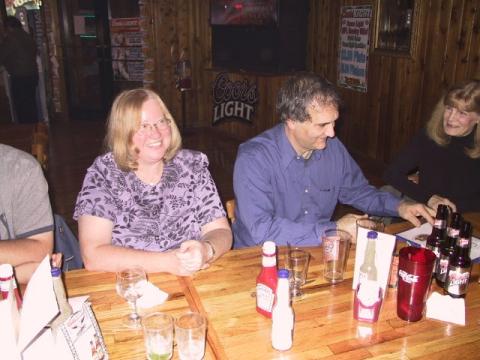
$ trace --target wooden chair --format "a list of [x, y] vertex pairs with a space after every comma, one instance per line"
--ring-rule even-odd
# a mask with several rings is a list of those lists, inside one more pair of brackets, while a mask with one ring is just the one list
[[227, 217], [230, 221], [232, 224], [235, 220], [235, 200], [233, 199], [229, 199], [231, 200], [226, 201], [225, 205], [227, 214]]
[[47, 169], [48, 159], [48, 128], [45, 123], [41, 122], [36, 125], [33, 131], [33, 135], [31, 149], [31, 153], [37, 160], [45, 171]]

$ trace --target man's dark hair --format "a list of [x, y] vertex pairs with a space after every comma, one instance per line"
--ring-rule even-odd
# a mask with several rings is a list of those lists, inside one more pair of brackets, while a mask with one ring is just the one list
[[7, 16], [4, 23], [7, 28], [11, 28], [13, 29], [18, 28], [22, 28], [22, 25], [19, 19], [13, 16]]
[[300, 73], [288, 79], [287, 79], [279, 91], [277, 98], [276, 109], [282, 123], [289, 119], [300, 122], [304, 122], [310, 118], [307, 108], [315, 101], [318, 105], [330, 105], [339, 108], [341, 105], [341, 99], [335, 87], [326, 79], [316, 74], [310, 73]]

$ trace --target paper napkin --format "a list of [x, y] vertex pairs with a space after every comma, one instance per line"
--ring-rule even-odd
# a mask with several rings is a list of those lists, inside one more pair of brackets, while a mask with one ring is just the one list
[[137, 306], [141, 309], [149, 308], [164, 303], [168, 297], [168, 293], [161, 290], [152, 283], [147, 281], [143, 281], [141, 285], [139, 285], [143, 287], [143, 294], [137, 301]]
[[465, 300], [462, 298], [453, 298], [448, 295], [441, 295], [437, 292], [433, 292], [428, 299], [426, 304], [427, 308], [426, 315], [427, 318], [435, 319], [460, 325], [465, 326]]

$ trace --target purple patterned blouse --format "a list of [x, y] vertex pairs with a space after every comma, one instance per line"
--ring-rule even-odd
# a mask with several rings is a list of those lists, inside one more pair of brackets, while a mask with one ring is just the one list
[[120, 170], [114, 160], [112, 152], [97, 157], [93, 164], [88, 170], [77, 200], [73, 218], [77, 220], [81, 215], [92, 215], [113, 221], [112, 244], [125, 247], [153, 251], [163, 251], [177, 247], [185, 240], [200, 239], [202, 226], [226, 215], [211, 176], [208, 170], [208, 160], [205, 154], [190, 150], [180, 150], [174, 158], [165, 164], [161, 181], [154, 186], [143, 183], [132, 171], [127, 172]]

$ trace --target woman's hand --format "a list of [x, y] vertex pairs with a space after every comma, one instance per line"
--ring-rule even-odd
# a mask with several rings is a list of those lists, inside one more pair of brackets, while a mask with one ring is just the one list
[[208, 253], [207, 244], [200, 241], [192, 240], [188, 240], [181, 243], [180, 248], [175, 251], [175, 254], [178, 259], [180, 263], [180, 267], [184, 269], [187, 272], [193, 273], [204, 268], [208, 267], [207, 260], [208, 262]]
[[436, 210], [439, 204], [443, 204], [449, 206], [452, 212], [456, 212], [457, 210], [456, 205], [448, 199], [435, 194], [431, 196], [427, 203], [428, 206], [433, 209]]

